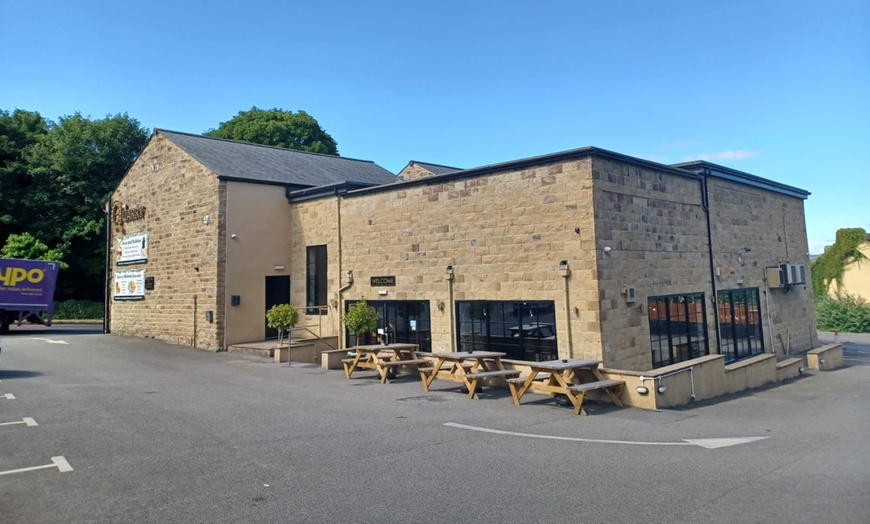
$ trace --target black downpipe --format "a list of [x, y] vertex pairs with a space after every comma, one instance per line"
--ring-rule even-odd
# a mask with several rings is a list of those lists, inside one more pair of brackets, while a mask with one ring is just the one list
[[111, 219], [112, 207], [112, 196], [110, 195], [106, 204], [105, 212], [106, 218], [105, 222], [106, 234], [106, 243], [105, 247], [106, 251], [105, 274], [104, 304], [103, 327], [103, 333], [107, 334], [110, 333], [110, 317], [111, 281], [112, 233], [112, 223]]
[[718, 311], [718, 293], [716, 283], [712, 231], [712, 222], [709, 204], [708, 179], [708, 171], [705, 167], [701, 180], [702, 202], [702, 207], [705, 211], [708, 242], [709, 265], [710, 271], [713, 300], [714, 316], [716, 331], [716, 350], [717, 354], [722, 354], [721, 349], [721, 328]]

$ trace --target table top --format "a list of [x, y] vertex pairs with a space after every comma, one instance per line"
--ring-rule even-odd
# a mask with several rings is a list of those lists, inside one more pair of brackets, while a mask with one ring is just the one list
[[558, 360], [553, 360], [534, 362], [528, 362], [529, 367], [540, 370], [561, 371], [569, 369], [593, 367], [597, 367], [603, 361], [591, 359], [562, 359]]
[[368, 351], [395, 350], [415, 350], [418, 348], [418, 344], [399, 343], [392, 343], [387, 345], [381, 344], [361, 345], [348, 348], [349, 351], [357, 350]]
[[506, 353], [485, 351], [461, 351], [463, 352], [432, 353], [433, 357], [443, 358], [456, 360], [457, 359], [470, 359], [493, 358], [498, 358], [506, 356]]

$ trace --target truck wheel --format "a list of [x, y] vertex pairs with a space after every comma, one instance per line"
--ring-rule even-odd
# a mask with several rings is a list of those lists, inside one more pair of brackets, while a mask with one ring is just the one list
[[5, 313], [1, 312], [0, 313], [0, 334], [3, 334], [8, 333], [9, 329], [9, 322], [7, 317]]

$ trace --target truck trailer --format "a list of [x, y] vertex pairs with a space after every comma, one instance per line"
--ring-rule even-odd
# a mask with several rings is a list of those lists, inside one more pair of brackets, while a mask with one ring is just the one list
[[54, 307], [53, 295], [60, 266], [58, 262], [20, 259], [0, 259], [0, 333], [6, 333], [14, 321], [19, 327], [23, 321], [51, 326]]

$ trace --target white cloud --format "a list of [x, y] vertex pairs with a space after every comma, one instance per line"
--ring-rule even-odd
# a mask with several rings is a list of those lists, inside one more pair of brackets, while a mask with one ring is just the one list
[[761, 153], [759, 151], [743, 150], [728, 150], [726, 151], [707, 153], [702, 153], [697, 155], [684, 157], [686, 161], [693, 160], [718, 161], [740, 160], [757, 156]]

